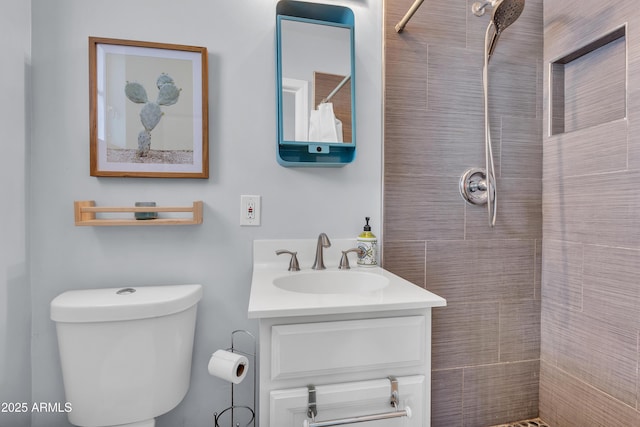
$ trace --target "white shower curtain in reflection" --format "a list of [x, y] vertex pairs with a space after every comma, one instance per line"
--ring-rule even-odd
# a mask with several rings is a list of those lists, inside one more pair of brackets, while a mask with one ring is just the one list
[[343, 142], [343, 137], [342, 122], [338, 119], [336, 117], [333, 110], [333, 104], [329, 102], [318, 104], [318, 109], [310, 111], [309, 140], [311, 142]]

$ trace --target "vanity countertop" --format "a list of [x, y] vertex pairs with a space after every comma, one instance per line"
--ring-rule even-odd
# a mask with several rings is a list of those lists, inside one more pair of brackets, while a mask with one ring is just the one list
[[[356, 243], [355, 239], [331, 239], [332, 246], [324, 250], [324, 258], [327, 269], [319, 271], [310, 269], [315, 255], [316, 239], [302, 239], [300, 240], [254, 240], [254, 264], [248, 312], [248, 318], [264, 318], [321, 315], [429, 308], [446, 305], [446, 300], [380, 267], [358, 267], [354, 253], [350, 255], [351, 270], [338, 270], [338, 263], [342, 251], [354, 247]], [[347, 279], [351, 274], [354, 280], [370, 277], [373, 282], [383, 282], [386, 286], [354, 292], [300, 292], [284, 289], [273, 284], [276, 280], [295, 281], [296, 277], [306, 280], [327, 277], [331, 281]], [[290, 255], [277, 256], [275, 252], [278, 248], [297, 252], [301, 271], [288, 272]]]

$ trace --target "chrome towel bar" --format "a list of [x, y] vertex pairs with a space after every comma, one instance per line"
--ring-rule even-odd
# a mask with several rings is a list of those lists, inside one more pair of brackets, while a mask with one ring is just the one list
[[361, 416], [339, 419], [315, 422], [307, 420], [304, 420], [303, 427], [323, 427], [336, 426], [371, 421], [403, 417], [411, 418], [411, 409], [408, 407], [402, 410], [384, 413]]
[[410, 407], [406, 406], [401, 410], [398, 409], [399, 400], [398, 381], [394, 376], [388, 376], [391, 388], [390, 405], [396, 409], [391, 412], [380, 413], [368, 415], [357, 416], [346, 418], [322, 421], [316, 421], [315, 418], [317, 415], [317, 399], [315, 386], [308, 384], [308, 402], [307, 415], [311, 420], [304, 420], [303, 427], [326, 427], [335, 426], [380, 420], [403, 417], [411, 418], [412, 414]]

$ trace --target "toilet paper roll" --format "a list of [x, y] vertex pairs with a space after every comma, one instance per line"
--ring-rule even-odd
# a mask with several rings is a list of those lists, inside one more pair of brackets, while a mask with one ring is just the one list
[[238, 384], [244, 380], [248, 370], [248, 359], [243, 355], [223, 350], [218, 350], [212, 354], [208, 366], [209, 374], [230, 382]]

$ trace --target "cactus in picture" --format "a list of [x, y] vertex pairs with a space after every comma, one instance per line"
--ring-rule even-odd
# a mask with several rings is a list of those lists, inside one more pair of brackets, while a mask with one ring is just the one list
[[127, 82], [125, 86], [125, 94], [130, 101], [140, 104], [144, 104], [140, 112], [140, 117], [144, 130], [140, 131], [138, 138], [138, 144], [137, 155], [140, 157], [146, 157], [150, 151], [151, 141], [151, 132], [159, 122], [163, 115], [160, 106], [169, 106], [175, 104], [178, 100], [181, 90], [176, 87], [174, 81], [168, 74], [162, 73], [158, 78], [156, 83], [159, 91], [157, 101], [153, 102], [149, 102], [146, 90], [140, 83], [134, 82]]

